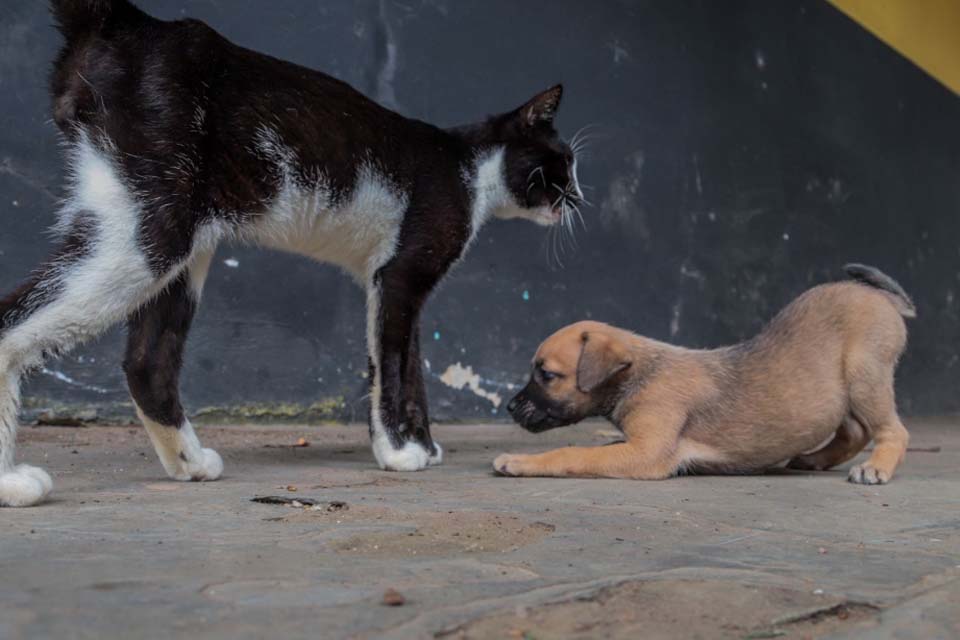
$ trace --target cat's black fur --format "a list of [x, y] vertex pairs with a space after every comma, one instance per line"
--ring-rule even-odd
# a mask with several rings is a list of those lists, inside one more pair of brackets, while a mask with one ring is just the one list
[[[371, 384], [375, 391], [370, 433], [387, 438], [395, 452], [414, 442], [435, 457], [419, 358], [418, 326], [420, 311], [430, 292], [466, 248], [487, 215], [528, 217], [546, 225], [564, 220], [580, 196], [573, 153], [552, 125], [562, 95], [559, 85], [538, 95], [520, 108], [473, 125], [447, 130], [402, 116], [373, 102], [345, 83], [328, 75], [236, 46], [199, 20], [164, 22], [148, 16], [126, 0], [52, 0], [52, 11], [66, 42], [55, 63], [51, 81], [54, 119], [74, 153], [72, 198], [83, 204], [84, 188], [109, 203], [127, 197], [136, 204], [134, 262], [146, 264], [146, 275], [133, 263], [128, 270], [146, 282], [141, 292], [126, 292], [128, 273], [103, 256], [125, 255], [129, 247], [109, 246], [104, 226], [128, 224], [99, 201], [64, 216], [65, 247], [23, 287], [0, 303], [0, 369], [0, 378], [19, 375], [19, 369], [38, 363], [39, 353], [68, 348], [127, 316], [130, 334], [125, 366], [132, 395], [145, 419], [176, 430], [186, 423], [177, 388], [183, 348], [212, 248], [220, 239], [260, 242], [280, 222], [277, 203], [292, 193], [322, 194], [325, 216], [366, 214], [349, 208], [369, 191], [406, 206], [398, 222], [389, 212], [353, 232], [387, 233], [381, 226], [398, 225], [394, 242], [375, 246], [392, 248], [380, 263], [351, 253], [352, 271], [367, 289], [371, 308]], [[67, 306], [84, 293], [73, 279], [82, 269], [91, 291], [118, 291], [99, 317]], [[22, 335], [6, 340], [45, 310], [69, 329], [37, 336], [25, 347]], [[14, 402], [0, 394], [0, 477], [12, 463], [12, 443], [5, 442], [4, 403]], [[292, 230], [273, 245], [306, 253]], [[378, 457], [386, 468], [422, 468], [425, 461], [386, 463]], [[180, 459], [185, 460], [200, 450], [181, 443]], [[84, 183], [85, 162], [93, 162], [94, 182]], [[98, 273], [97, 261], [113, 265], [114, 273]]]

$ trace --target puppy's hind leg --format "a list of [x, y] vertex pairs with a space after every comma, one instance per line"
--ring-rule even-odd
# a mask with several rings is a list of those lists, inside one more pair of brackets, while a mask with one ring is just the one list
[[852, 416], [847, 416], [831, 441], [820, 449], [812, 453], [796, 456], [788, 462], [787, 468], [799, 470], [826, 470], [841, 464], [851, 459], [864, 448], [869, 441], [869, 435], [864, 427]]
[[897, 467], [904, 459], [909, 439], [909, 434], [897, 415], [893, 413], [875, 427], [873, 433], [875, 444], [873, 452], [867, 461], [853, 467], [850, 471], [848, 478], [850, 482], [862, 484], [885, 484], [891, 480]]
[[179, 395], [179, 379], [185, 342], [195, 313], [212, 254], [208, 253], [194, 259], [190, 267], [173, 282], [158, 296], [128, 318], [128, 343], [124, 366], [130, 391], [141, 420], [169, 477], [177, 480], [210, 481], [218, 479], [223, 469], [222, 459], [215, 450], [203, 448], [182, 408]]
[[851, 482], [862, 484], [885, 484], [891, 480], [897, 467], [904, 458], [910, 436], [896, 412], [893, 381], [893, 365], [884, 363], [870, 363], [874, 366], [860, 367], [859, 375], [852, 378], [851, 391], [851, 406], [854, 413], [875, 441], [874, 450], [867, 461], [852, 468], [847, 479]]

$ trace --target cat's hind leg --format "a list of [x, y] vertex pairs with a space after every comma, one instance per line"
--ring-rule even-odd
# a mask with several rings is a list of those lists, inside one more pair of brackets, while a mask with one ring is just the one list
[[124, 366], [130, 391], [141, 420], [169, 477], [176, 480], [210, 481], [218, 479], [223, 469], [222, 458], [213, 450], [202, 447], [181, 405], [179, 394], [179, 379], [185, 342], [198, 304], [212, 254], [207, 253], [196, 257], [188, 268], [159, 295], [133, 313], [128, 320], [128, 342]]
[[52, 483], [48, 474], [39, 468], [13, 464], [22, 374], [41, 364], [45, 356], [59, 354], [97, 335], [129, 315], [133, 310], [159, 292], [169, 280], [172, 274], [160, 275], [151, 270], [136, 241], [136, 217], [129, 211], [96, 212], [86, 211], [74, 215], [72, 229], [63, 246], [50, 261], [36, 271], [32, 279], [0, 303], [0, 506], [29, 506], [40, 502], [50, 491]]
[[[15, 468], [14, 460], [17, 428], [17, 417], [20, 401], [20, 370], [10, 362], [0, 360], [0, 506], [28, 506], [42, 500], [50, 490], [52, 482], [44, 470], [24, 465]], [[31, 296], [38, 282], [36, 276], [0, 301], [0, 357], [3, 357], [3, 336], [8, 326], [13, 323], [13, 319], [27, 312], [31, 303]]]

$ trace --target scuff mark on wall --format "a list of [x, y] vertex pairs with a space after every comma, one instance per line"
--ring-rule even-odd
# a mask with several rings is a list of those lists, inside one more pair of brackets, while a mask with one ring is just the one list
[[378, 66], [375, 75], [375, 94], [378, 102], [389, 108], [395, 109], [399, 106], [397, 101], [394, 82], [398, 66], [398, 43], [389, 16], [386, 0], [381, 0], [379, 4], [379, 11], [375, 20], [375, 54]]
[[441, 382], [454, 389], [459, 390], [467, 388], [476, 395], [491, 402], [495, 408], [499, 408], [502, 402], [502, 398], [498, 393], [486, 390], [481, 387], [481, 379], [480, 375], [474, 372], [471, 366], [464, 367], [459, 361], [457, 363], [448, 367], [440, 377]]
[[40, 369], [43, 374], [54, 378], [69, 385], [99, 394], [104, 395], [110, 393], [109, 390], [101, 387], [84, 383], [74, 379], [62, 372], [57, 370], [54, 370], [44, 367]]
[[[17, 167], [12, 158], [5, 156], [0, 163], [0, 175], [8, 175], [19, 181], [28, 187], [40, 193], [52, 201], [57, 201], [58, 198], [40, 179], [30, 175], [21, 169]], [[19, 206], [19, 202], [13, 201], [14, 206]]]
[[638, 150], [627, 157], [625, 170], [616, 174], [610, 182], [608, 192], [601, 205], [600, 211], [603, 225], [607, 228], [633, 230], [645, 244], [649, 243], [651, 236], [646, 213], [640, 199], [646, 156], [642, 150]]
[[671, 338], [675, 338], [680, 330], [681, 317], [683, 304], [679, 298], [672, 308], [672, 315], [669, 330]]
[[630, 53], [622, 42], [619, 39], [615, 38], [613, 40], [607, 43], [607, 47], [612, 51], [613, 59], [614, 64], [618, 65], [622, 62], [630, 59]]

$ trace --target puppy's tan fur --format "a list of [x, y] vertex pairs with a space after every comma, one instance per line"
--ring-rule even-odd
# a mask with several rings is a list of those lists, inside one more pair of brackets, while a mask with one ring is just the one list
[[[877, 443], [868, 461], [851, 469], [850, 481], [872, 484], [889, 482], [905, 453], [909, 436], [896, 412], [893, 383], [895, 366], [906, 345], [907, 332], [903, 317], [915, 314], [907, 296], [854, 281], [815, 286], [790, 304], [755, 338], [735, 346], [711, 350], [692, 350], [666, 344], [597, 322], [580, 322], [561, 329], [540, 346], [535, 359], [536, 369], [556, 376], [538, 383], [536, 370], [528, 388], [536, 383], [539, 402], [565, 412], [570, 422], [592, 415], [605, 415], [624, 432], [626, 442], [595, 448], [567, 447], [536, 455], [500, 455], [493, 464], [498, 472], [515, 476], [558, 476], [663, 479], [681, 472], [746, 473], [770, 467], [789, 459], [791, 468], [824, 470], [853, 458], [872, 439]], [[814, 452], [806, 454], [832, 437], [831, 441]]]

